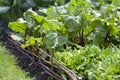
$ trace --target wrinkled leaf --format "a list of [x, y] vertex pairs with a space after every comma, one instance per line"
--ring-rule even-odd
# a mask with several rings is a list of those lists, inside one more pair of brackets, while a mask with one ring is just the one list
[[18, 21], [14, 22], [10, 22], [8, 26], [10, 28], [14, 31], [16, 32], [25, 33], [26, 27], [27, 29], [27, 24], [26, 23], [22, 23], [21, 21], [21, 23]]

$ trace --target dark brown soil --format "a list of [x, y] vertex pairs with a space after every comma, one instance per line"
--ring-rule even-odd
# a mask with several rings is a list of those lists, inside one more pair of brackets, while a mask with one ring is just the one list
[[11, 44], [14, 44], [8, 41], [5, 40], [7, 40], [7, 36], [5, 35], [0, 39], [3, 43], [3, 44], [7, 49], [8, 50], [10, 51], [12, 55], [14, 55], [17, 59], [18, 64], [16, 65], [20, 66], [21, 69], [26, 71], [27, 73], [28, 71], [28, 76], [30, 76], [30, 77], [35, 79], [33, 80], [48, 80], [49, 75], [41, 68], [39, 67], [41, 66], [37, 66], [37, 65], [33, 63], [34, 64], [30, 65], [31, 64], [33, 60], [31, 59], [27, 56], [15, 48], [14, 49], [14, 45]]

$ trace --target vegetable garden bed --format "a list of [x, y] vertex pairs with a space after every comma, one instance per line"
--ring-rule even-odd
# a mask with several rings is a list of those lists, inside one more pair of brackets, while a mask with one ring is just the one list
[[[30, 73], [31, 77], [35, 74], [38, 76], [47, 75], [46, 79], [49, 80], [82, 80], [80, 79], [87, 80], [119, 80], [120, 78], [120, 55], [119, 51], [120, 47], [120, 6], [119, 0], [71, 0], [67, 3], [62, 5], [57, 4], [60, 2], [57, 0], [55, 0], [55, 5], [44, 8], [39, 7], [39, 11], [31, 8], [24, 12], [23, 16], [17, 20], [12, 22], [9, 22], [8, 27], [12, 30], [15, 35], [19, 36], [21, 40], [19, 41], [14, 40], [10, 36], [9, 32], [2, 37], [1, 40], [6, 43], [4, 45], [12, 52], [18, 57], [18, 60], [22, 60], [21, 65], [24, 66], [26, 71], [34, 72], [35, 70], [35, 73]], [[23, 60], [27, 61], [25, 67], [23, 62]], [[44, 78], [39, 77], [43, 80]], [[19, 52], [14, 52], [17, 51]]]

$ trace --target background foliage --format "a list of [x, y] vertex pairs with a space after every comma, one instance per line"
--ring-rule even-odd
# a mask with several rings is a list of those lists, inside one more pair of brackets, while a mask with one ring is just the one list
[[24, 12], [29, 8], [33, 8], [34, 10], [38, 10], [39, 8], [43, 8], [48, 7], [55, 4], [55, 3], [59, 5], [62, 5], [69, 1], [70, 0], [61, 0], [63, 1], [55, 0], [0, 0], [0, 14], [4, 15], [5, 18], [9, 20], [7, 21], [13, 21], [20, 17], [22, 17], [23, 12]]

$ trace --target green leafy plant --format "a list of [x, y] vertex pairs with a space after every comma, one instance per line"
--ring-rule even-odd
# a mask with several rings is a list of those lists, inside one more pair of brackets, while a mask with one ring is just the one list
[[[64, 44], [71, 45], [75, 44], [83, 46], [90, 43], [90, 44], [94, 44], [98, 46], [104, 47], [108, 45], [112, 42], [114, 43], [114, 41], [119, 42], [116, 38], [115, 40], [112, 39], [116, 37], [119, 38], [119, 30], [120, 32], [119, 25], [119, 12], [118, 7], [114, 6], [114, 4], [110, 4], [103, 5], [102, 3], [99, 9], [98, 9], [91, 4], [90, 6], [86, 1], [73, 1], [71, 0], [71, 2], [64, 6], [54, 7], [54, 6], [47, 8], [49, 9], [43, 9], [39, 11], [42, 12], [48, 16], [44, 17], [39, 15], [35, 12], [30, 9], [26, 12], [24, 14], [24, 19], [20, 19], [16, 22], [13, 22], [9, 24], [9, 27], [13, 29], [11, 30], [18, 32], [22, 30], [26, 33], [22, 33], [29, 36], [26, 37], [33, 37], [37, 38], [40, 37], [43, 39], [43, 43], [47, 46], [52, 47], [60, 47], [66, 45]], [[17, 26], [21, 25], [23, 28], [17, 27]], [[24, 23], [25, 26], [23, 26]], [[62, 41], [62, 45], [61, 43]], [[49, 39], [46, 39], [47, 38]]]
[[114, 46], [109, 46], [108, 48], [104, 49], [99, 49], [99, 47], [97, 47], [93, 45], [94, 46], [87, 46], [78, 50], [72, 50], [68, 48], [68, 49], [63, 52], [56, 52], [55, 55], [56, 59], [60, 61], [66, 66], [72, 70], [80, 76], [82, 76], [84, 80], [102, 80], [100, 79], [105, 80], [119, 80], [120, 78], [120, 67], [119, 63], [120, 61], [119, 48], [118, 48]]

